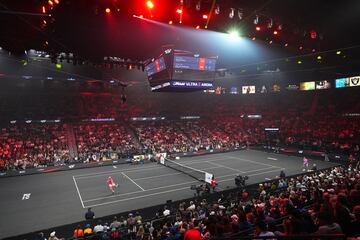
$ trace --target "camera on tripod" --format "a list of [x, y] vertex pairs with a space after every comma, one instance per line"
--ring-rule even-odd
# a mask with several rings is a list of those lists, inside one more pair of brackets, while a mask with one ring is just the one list
[[248, 178], [250, 177], [246, 176], [239, 175], [235, 177], [235, 185], [238, 187], [245, 187], [245, 183], [247, 179], [248, 181]]
[[195, 196], [201, 196], [210, 192], [210, 188], [208, 184], [203, 184], [199, 185], [191, 185], [190, 189], [195, 191], [196, 192]]

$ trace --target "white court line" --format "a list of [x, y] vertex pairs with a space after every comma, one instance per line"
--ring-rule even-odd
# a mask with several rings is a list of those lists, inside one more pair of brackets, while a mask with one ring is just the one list
[[121, 174], [125, 176], [127, 178], [137, 186], [143, 191], [145, 191], [145, 189], [143, 188], [132, 179], [124, 173], [122, 171]]
[[[122, 171], [120, 170], [114, 173], [113, 171], [106, 172], [103, 172], [103, 174], [89, 176], [81, 177], [77, 177], [77, 180], [81, 179], [85, 179], [97, 177], [100, 177], [104, 175], [109, 175], [107, 174], [111, 173], [115, 174], [120, 173], [121, 175]], [[148, 177], [140, 178], [133, 178], [133, 180], [139, 180], [155, 178], [163, 176], [175, 175], [179, 175], [184, 173], [168, 173], [170, 174], [165, 174]], [[131, 172], [141, 172], [144, 170], [137, 169], [139, 170], [129, 171], [123, 171], [127, 173]], [[207, 170], [219, 168], [220, 167], [209, 167], [211, 168], [198, 169], [201, 170]], [[161, 165], [159, 166], [163, 167], [162, 169], [169, 169]], [[156, 167], [155, 169], [160, 169], [162, 168]], [[153, 170], [153, 168], [151, 169], [152, 170]]]
[[277, 161], [279, 159], [275, 158], [269, 157], [266, 159], [271, 160]]
[[[111, 198], [128, 195], [145, 192], [143, 191], [135, 191], [126, 193], [120, 194], [118, 194], [110, 196], [97, 198], [94, 199], [84, 200], [84, 202], [91, 202], [95, 201], [100, 200]], [[183, 182], [181, 183], [164, 186], [147, 189], [144, 191], [147, 192], [155, 190], [167, 188], [184, 185], [187, 184], [196, 183], [199, 181], [193, 181], [189, 182]], [[235, 174], [224, 175], [216, 177], [216, 179], [220, 179], [226, 177], [232, 176], [236, 176], [237, 174], [233, 173]], [[270, 169], [273, 167], [267, 167], [269, 168], [265, 168], [249, 171], [243, 173], [248, 173], [253, 172]], [[276, 169], [277, 172], [280, 169]], [[140, 180], [138, 179], [133, 179], [136, 180]], [[180, 174], [182, 174], [181, 172]]]
[[[141, 180], [150, 179], [162, 177], [167, 176], [182, 175], [185, 173], [168, 173], [170, 174], [165, 174], [153, 176], [147, 177], [137, 178], [133, 178], [133, 180]], [[205, 170], [209, 170], [214, 169], [221, 168], [223, 167], [209, 167], [211, 168], [198, 169], [203, 171]]]
[[[267, 173], [278, 171], [281, 169], [275, 169], [273, 170], [267, 171], [259, 173], [252, 174], [248, 175], [249, 177], [254, 176], [261, 175]], [[216, 182], [222, 182], [231, 181], [229, 180], [234, 181], [234, 179], [232, 178], [230, 179], [226, 179], [218, 181]], [[282, 168], [283, 170], [286, 168]]]
[[73, 175], [73, 179], [78, 195], [80, 200], [83, 208], [85, 208], [81, 195], [78, 187], [74, 176]]
[[174, 189], [166, 191], [154, 193], [139, 196], [123, 199], [117, 200], [103, 203], [90, 205], [86, 206], [86, 208], [90, 207], [94, 207], [99, 206], [111, 204], [113, 203], [127, 201], [142, 198], [150, 196], [152, 196], [166, 193], [178, 191], [186, 189], [191, 189], [188, 187], [184, 187], [182, 188]]
[[281, 167], [276, 166], [268, 164], [263, 163], [250, 160], [236, 157], [232, 156], [226, 156], [229, 158], [235, 159], [246, 162], [249, 162], [261, 165], [274, 167], [281, 168]]
[[[135, 171], [139, 171], [141, 169], [134, 167], [132, 168], [128, 168], [119, 170], [115, 170], [99, 172], [92, 173], [86, 174], [74, 175], [74, 177], [79, 179], [83, 177], [85, 178], [86, 176], [103, 175], [111, 173], [115, 173], [119, 172], [135, 170]], [[149, 170], [153, 169], [158, 168], [157, 164], [156, 166], [143, 167], [142, 166], [141, 171], [144, 170]]]
[[223, 168], [238, 172], [239, 173], [245, 173], [242, 171], [234, 168], [228, 167], [224, 165], [212, 162], [210, 162], [208, 163], [222, 168]]
[[[179, 188], [165, 191], [161, 192], [154, 193], [138, 196], [133, 197], [129, 198], [121, 199], [104, 203], [95, 204], [86, 206], [87, 207], [93, 207], [105, 205], [111, 204], [113, 203], [127, 201], [136, 199], [143, 198], [150, 196], [158, 195], [166, 193], [178, 191], [186, 189], [189, 189], [189, 187], [181, 187], [183, 188]], [[249, 175], [250, 176], [260, 175], [265, 173], [277, 171], [280, 169], [275, 169], [277, 170], [268, 171], [266, 172]], [[233, 181], [235, 180], [232, 178], [228, 179], [226, 179], [218, 181], [217, 182]], [[221, 176], [224, 177], [226, 176]]]
[[[78, 179], [85, 179], [94, 177], [98, 176], [100, 177], [104, 175], [119, 173], [124, 172], [128, 173], [131, 172], [141, 172], [150, 170], [163, 168], [163, 169], [167, 168], [162, 165], [158, 164], [157, 165], [149, 167], [143, 168], [145, 167], [139, 168], [131, 168], [125, 169], [113, 170], [88, 174], [78, 175], [73, 176]], [[188, 164], [186, 166], [198, 163], [202, 163], [200, 162], [196, 162]], [[201, 170], [203, 169], [198, 169]], [[203, 160], [202, 162], [204, 162]]]

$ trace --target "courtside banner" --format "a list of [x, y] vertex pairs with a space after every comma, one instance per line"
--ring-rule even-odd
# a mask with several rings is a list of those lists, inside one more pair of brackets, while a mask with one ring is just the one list
[[213, 174], [205, 172], [205, 182], [211, 184], [211, 179], [212, 181]]

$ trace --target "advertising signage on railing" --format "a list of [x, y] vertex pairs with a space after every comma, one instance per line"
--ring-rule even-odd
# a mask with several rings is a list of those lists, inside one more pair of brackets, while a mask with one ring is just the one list
[[331, 85], [330, 81], [324, 80], [322, 81], [317, 81], [316, 83], [316, 87], [317, 91], [319, 89], [330, 89], [331, 87]]
[[304, 91], [311, 90], [315, 90], [315, 81], [311, 81], [313, 82], [301, 82], [300, 85], [300, 90]]
[[242, 94], [255, 94], [256, 90], [255, 86], [242, 86]]
[[355, 77], [342, 78], [336, 79], [335, 82], [335, 86], [336, 88], [353, 87], [360, 86], [360, 76], [353, 76]]

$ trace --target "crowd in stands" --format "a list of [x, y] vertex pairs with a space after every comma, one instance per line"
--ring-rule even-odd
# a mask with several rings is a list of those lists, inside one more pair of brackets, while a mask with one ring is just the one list
[[65, 163], [70, 159], [67, 143], [67, 138], [65, 132], [65, 125], [61, 124], [31, 124], [19, 126], [14, 124], [0, 130], [0, 170], [8, 170], [12, 169], [21, 170], [30, 167], [39, 167], [50, 163], [54, 165], [60, 165]]
[[154, 217], [151, 222], [145, 221], [138, 212], [124, 216], [114, 217], [113, 221], [107, 223], [96, 220], [89, 219], [84, 226], [76, 226], [73, 233], [73, 239], [132, 239], [141, 240], [145, 239], [172, 240], [202, 240], [217, 239], [225, 237], [235, 239], [248, 236], [255, 237], [278, 236], [296, 236], [296, 239], [304, 239], [300, 236], [313, 235], [325, 235], [344, 234], [348, 236], [356, 236], [360, 234], [360, 164], [358, 162], [347, 165], [334, 167], [330, 169], [313, 172], [295, 177], [281, 178], [259, 184], [257, 189], [250, 190], [242, 189], [218, 195], [218, 198], [212, 199], [204, 197], [198, 197], [187, 202], [182, 202], [175, 206], [169, 205], [154, 211]]
[[74, 125], [74, 129], [75, 133], [79, 160], [83, 162], [118, 159], [118, 158], [129, 157], [137, 153], [137, 149], [136, 149], [131, 136], [127, 131], [124, 125], [119, 123], [89, 123], [85, 124]]
[[[179, 115], [170, 120], [129, 123], [124, 122], [106, 123], [100, 123], [79, 122], [79, 118], [62, 121], [75, 130], [71, 133], [65, 134], [60, 124], [56, 125], [16, 124], [2, 125], [0, 149], [0, 167], [4, 169], [36, 166], [60, 162], [77, 161], [83, 162], [94, 161], [119, 157], [130, 157], [135, 154], [154, 154], [162, 152], [173, 153], [232, 148], [260, 144], [268, 144], [329, 153], [342, 153], [352, 159], [360, 158], [360, 129], [359, 115], [353, 114], [360, 110], [360, 105], [357, 101], [358, 91], [336, 92], [336, 98], [330, 97], [335, 92], [320, 92], [316, 95], [309, 93], [301, 93], [289, 95], [257, 96], [242, 97], [241, 102], [219, 97], [200, 95], [197, 99], [202, 101], [195, 101], [191, 98], [187, 99], [172, 96], [171, 100], [167, 104], [172, 107], [180, 105], [183, 112], [188, 108], [191, 113], [199, 112], [200, 119], [188, 120], [179, 120]], [[76, 105], [69, 103], [68, 108], [64, 107], [69, 102], [67, 97], [62, 101], [55, 97], [49, 99], [50, 103], [38, 108], [40, 104], [42, 97], [35, 98], [35, 108], [40, 110], [32, 110], [31, 106], [19, 109], [23, 111], [18, 114], [28, 117], [38, 113], [43, 116], [41, 108], [52, 117], [57, 116], [56, 112], [65, 116], [76, 114], [81, 120], [92, 118], [115, 118], [119, 116], [118, 110], [115, 106], [122, 106], [120, 97], [104, 96], [96, 96], [83, 94], [77, 97]], [[280, 128], [279, 132], [270, 136], [263, 130], [267, 127]], [[150, 102], [146, 105], [150, 108], [161, 108], [159, 102], [165, 100], [159, 97], [158, 101]], [[145, 114], [140, 106], [134, 105], [137, 114]], [[0, 110], [12, 117], [11, 111], [6, 111], [1, 108], [8, 104], [0, 104]], [[29, 96], [24, 96], [17, 101], [29, 102]], [[75, 138], [74, 143], [68, 143], [68, 139], [73, 133]], [[60, 111], [56, 111], [55, 104], [59, 104]], [[346, 97], [345, 103], [337, 100]], [[165, 107], [161, 111], [170, 114]], [[39, 149], [47, 148], [39, 154]], [[33, 147], [29, 142], [36, 143]], [[33, 114], [28, 116], [27, 111]]]

